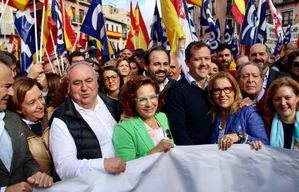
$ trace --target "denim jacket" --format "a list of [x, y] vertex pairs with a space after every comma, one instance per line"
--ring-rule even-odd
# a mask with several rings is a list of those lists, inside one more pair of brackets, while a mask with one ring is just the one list
[[[265, 144], [269, 144], [268, 138], [266, 132], [262, 118], [261, 118], [256, 109], [250, 106], [247, 106], [240, 109], [236, 113], [229, 115], [227, 120], [224, 134], [228, 134], [240, 132], [245, 132], [248, 136], [247, 142], [255, 141], [259, 140], [263, 142]], [[218, 142], [219, 129], [220, 121], [220, 113], [219, 111], [216, 115], [215, 122], [213, 123], [211, 136], [210, 141], [213, 144]]]

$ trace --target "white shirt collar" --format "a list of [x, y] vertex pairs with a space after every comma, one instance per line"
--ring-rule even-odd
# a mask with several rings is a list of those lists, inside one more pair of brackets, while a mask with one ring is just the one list
[[164, 82], [163, 82], [159, 84], [160, 92], [162, 92], [169, 81], [169, 79], [167, 78], [165, 78]]
[[205, 82], [203, 86], [202, 86], [199, 84], [197, 82], [188, 72], [187, 76], [185, 76], [186, 79], [190, 85], [195, 85], [202, 89], [204, 89], [208, 86], [209, 78], [210, 78], [208, 75]]
[[26, 119], [22, 118], [23, 121], [28, 125], [36, 124], [36, 123]]
[[3, 120], [5, 116], [5, 112], [4, 111], [0, 111], [0, 120]]
[[72, 100], [72, 102], [73, 102], [75, 107], [77, 111], [86, 111], [84, 112], [97, 111], [100, 107], [99, 97], [97, 94], [96, 101], [96, 107], [95, 105], [94, 109], [89, 109], [83, 108], [83, 107], [79, 105], [75, 102]]
[[266, 89], [269, 75], [269, 70], [270, 72], [269, 68], [268, 66], [267, 71], [264, 75], [263, 89]]

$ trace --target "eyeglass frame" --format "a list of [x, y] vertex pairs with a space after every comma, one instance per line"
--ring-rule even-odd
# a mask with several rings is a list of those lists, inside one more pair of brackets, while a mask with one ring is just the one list
[[222, 91], [226, 94], [230, 94], [233, 90], [234, 92], [234, 88], [232, 86], [230, 87], [225, 87], [221, 89], [222, 88], [213, 88], [212, 91], [213, 95], [219, 95], [223, 92]]
[[111, 78], [112, 81], [118, 80], [116, 79], [119, 78], [119, 75], [117, 74], [115, 74], [110, 76], [104, 77], [103, 78], [104, 82], [108, 82]]
[[[142, 97], [134, 98], [135, 101], [141, 105], [146, 105], [148, 101], [149, 102], [150, 101], [151, 103], [158, 102], [159, 98], [159, 94], [153, 94], [155, 95], [151, 95], [146, 97]], [[142, 98], [143, 99], [145, 99], [143, 104]], [[152, 99], [155, 99], [153, 102]]]

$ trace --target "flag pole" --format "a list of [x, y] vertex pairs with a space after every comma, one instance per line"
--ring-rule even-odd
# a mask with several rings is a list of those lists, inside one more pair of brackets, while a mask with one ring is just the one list
[[45, 10], [45, 6], [46, 6], [44, 3], [42, 13], [42, 18], [41, 33], [40, 48], [40, 52], [39, 57], [40, 55], [40, 61], [42, 61], [42, 50], [43, 40], [44, 26], [44, 22]]
[[73, 53], [75, 48], [77, 43], [78, 43], [80, 35], [80, 31], [76, 38], [75, 42], [72, 48], [72, 51]]
[[56, 60], [57, 60], [58, 64], [58, 68], [60, 76], [62, 76], [61, 69], [60, 70], [59, 59], [57, 53], [56, 44], [55, 46], [53, 35], [51, 30], [50, 33], [50, 34], [53, 46]]
[[48, 53], [46, 49], [44, 49], [46, 55], [50, 64], [51, 69], [53, 73], [55, 73], [54, 68]]
[[[0, 22], [1, 24], [2, 22], [3, 16], [6, 8], [8, 4], [9, 0], [7, 0], [4, 6], [1, 11], [2, 15], [1, 13]], [[2, 4], [3, 4], [3, 0], [2, 0]]]
[[39, 62], [39, 55], [38, 46], [37, 31], [37, 23], [36, 8], [36, 4], [35, 0], [33, 0], [34, 12], [34, 17], [35, 23], [34, 27], [35, 35], [35, 40], [36, 54], [36, 62]]

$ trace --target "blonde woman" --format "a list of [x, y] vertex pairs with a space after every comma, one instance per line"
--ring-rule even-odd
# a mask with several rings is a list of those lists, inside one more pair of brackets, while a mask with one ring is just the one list
[[218, 143], [221, 150], [227, 150], [232, 144], [237, 143], [247, 143], [251, 144], [253, 148], [257, 150], [261, 148], [262, 144], [268, 144], [268, 138], [265, 130], [264, 123], [262, 119], [254, 107], [248, 106], [240, 108], [240, 103], [242, 99], [241, 93], [237, 83], [233, 76], [226, 72], [221, 71], [213, 76], [209, 82], [208, 89], [209, 93], [209, 98], [212, 104], [211, 114], [212, 116], [213, 122], [211, 138], [211, 143]]

